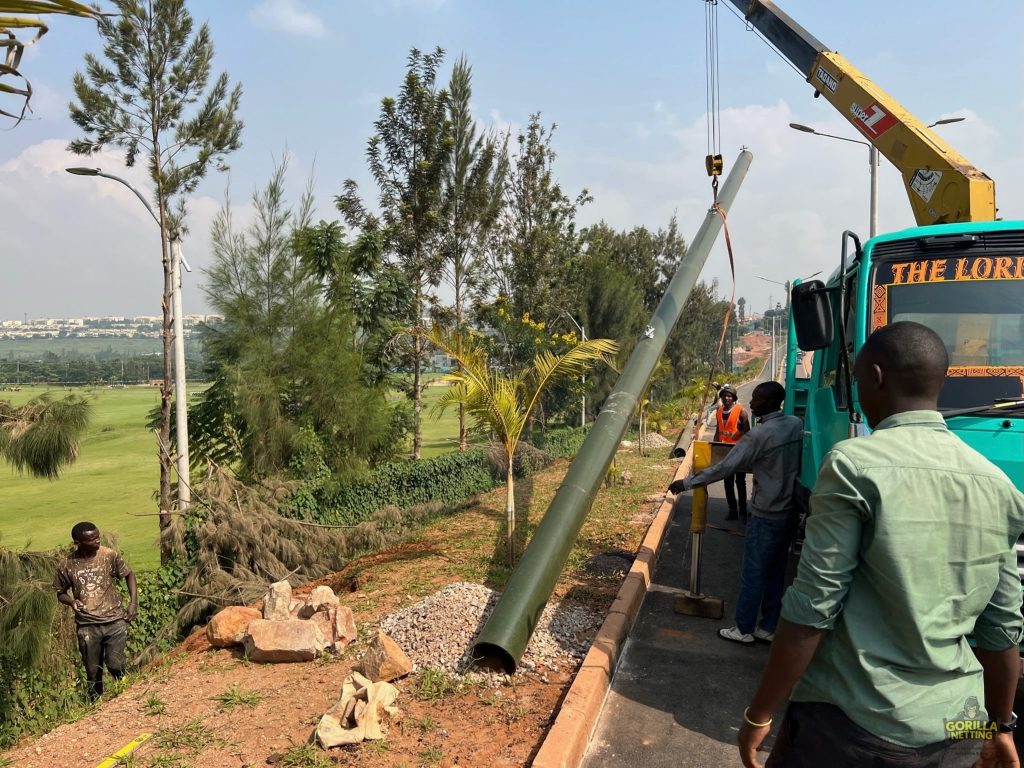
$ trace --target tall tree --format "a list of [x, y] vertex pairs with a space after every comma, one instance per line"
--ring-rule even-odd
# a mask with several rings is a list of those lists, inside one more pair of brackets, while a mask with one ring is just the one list
[[[374, 125], [376, 132], [368, 142], [367, 156], [370, 171], [378, 187], [379, 218], [368, 211], [360, 198], [357, 183], [349, 178], [336, 201], [348, 224], [368, 235], [379, 232], [385, 252], [394, 258], [401, 267], [411, 288], [411, 297], [405, 318], [407, 327], [420, 327], [432, 301], [431, 289], [437, 286], [441, 280], [444, 204], [444, 182], [452, 147], [450, 124], [448, 118], [448, 92], [437, 87], [437, 72], [445, 53], [440, 47], [427, 55], [414, 48], [409, 54], [406, 75], [397, 98], [382, 98], [380, 114]], [[412, 457], [419, 460], [422, 446], [421, 411], [426, 343], [415, 333], [409, 340], [406, 358], [414, 376], [408, 392], [413, 402], [414, 426]]]
[[[158, 453], [160, 464], [159, 508], [161, 532], [170, 525], [171, 485], [170, 429], [172, 316], [172, 272], [170, 242], [184, 230], [186, 199], [212, 166], [224, 171], [226, 155], [240, 147], [242, 122], [236, 117], [242, 89], [238, 84], [232, 89], [224, 72], [211, 83], [211, 63], [215, 51], [207, 23], [196, 29], [183, 0], [113, 0], [117, 13], [101, 17], [98, 23], [105, 61], [91, 54], [85, 54], [85, 71], [74, 74], [73, 87], [77, 101], [70, 105], [71, 118], [86, 135], [70, 143], [70, 151], [87, 156], [111, 146], [125, 150], [125, 164], [133, 167], [140, 156], [150, 175], [160, 228], [163, 281], [163, 372]], [[162, 546], [164, 560], [171, 554]]]
[[552, 147], [552, 138], [556, 125], [545, 129], [537, 112], [531, 116], [527, 128], [517, 136], [518, 151], [510, 168], [505, 188], [506, 206], [502, 217], [501, 246], [492, 267], [499, 295], [508, 296], [514, 313], [551, 321], [565, 308], [575, 290], [569, 276], [576, 274], [576, 262], [579, 250], [575, 228], [576, 210], [591, 199], [584, 189], [573, 202], [564, 193], [554, 175], [553, 166], [556, 155]]
[[743, 297], [739, 297], [737, 301], [737, 311], [738, 319], [741, 323], [745, 321], [745, 317], [746, 299]]
[[[452, 148], [444, 181], [444, 277], [454, 291], [454, 326], [461, 331], [465, 325], [467, 300], [472, 295], [480, 295], [486, 286], [486, 274], [483, 268], [483, 252], [503, 204], [503, 189], [507, 172], [507, 153], [505, 143], [500, 143], [491, 135], [477, 133], [477, 126], [470, 109], [471, 89], [471, 68], [463, 55], [455, 64], [449, 86], [449, 105], [448, 110], [452, 139]], [[467, 446], [465, 405], [459, 403], [459, 448], [464, 451]]]
[[195, 461], [210, 459], [234, 467], [246, 481], [288, 473], [297, 454], [309, 441], [305, 431], [314, 434], [328, 468], [338, 477], [392, 456], [393, 447], [402, 441], [405, 426], [401, 411], [387, 403], [387, 380], [377, 375], [376, 362], [367, 362], [378, 353], [378, 325], [385, 322], [372, 316], [395, 317], [393, 281], [378, 272], [366, 272], [374, 262], [372, 244], [349, 245], [338, 222], [312, 222], [313, 201], [309, 186], [296, 207], [284, 195], [286, 163], [280, 163], [265, 186], [253, 193], [254, 222], [245, 232], [237, 232], [232, 222], [230, 201], [227, 197], [211, 232], [214, 257], [205, 287], [211, 305], [225, 321], [205, 331], [212, 384], [189, 415]]

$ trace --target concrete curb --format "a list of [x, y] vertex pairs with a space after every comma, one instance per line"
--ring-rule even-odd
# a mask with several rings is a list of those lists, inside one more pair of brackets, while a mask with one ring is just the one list
[[[577, 768], [581, 765], [609, 689], [623, 647], [646, 595], [672, 513], [672, 502], [664, 500], [649, 527], [631, 567], [571, 686], [547, 735], [531, 765], [535, 768]], [[688, 452], [674, 474], [674, 479], [687, 476], [692, 465], [692, 452]]]

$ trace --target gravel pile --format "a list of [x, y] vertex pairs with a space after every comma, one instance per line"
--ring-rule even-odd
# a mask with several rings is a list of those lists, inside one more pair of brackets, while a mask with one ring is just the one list
[[653, 449], [668, 448], [672, 447], [674, 443], [660, 434], [652, 432], [645, 435], [643, 442], [645, 449]]
[[[428, 667], [454, 676], [463, 674], [469, 666], [473, 642], [498, 599], [499, 593], [479, 584], [461, 582], [452, 584], [415, 604], [384, 618], [381, 622], [381, 629], [394, 639], [407, 653], [417, 669]], [[523, 672], [543, 667], [553, 671], [565, 667], [574, 668], [586, 653], [603, 617], [585, 607], [560, 603], [548, 603], [518, 668]]]

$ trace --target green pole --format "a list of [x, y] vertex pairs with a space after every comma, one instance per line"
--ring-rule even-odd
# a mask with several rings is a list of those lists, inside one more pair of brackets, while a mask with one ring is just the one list
[[[497, 604], [479, 636], [474, 648], [474, 658], [483, 666], [514, 672], [561, 572], [565, 562], [637, 406], [638, 398], [649, 380], [722, 226], [722, 218], [714, 209], [710, 209], [628, 362], [570, 467]], [[729, 210], [753, 157], [749, 150], [743, 150], [718, 193], [718, 203], [725, 212]]]

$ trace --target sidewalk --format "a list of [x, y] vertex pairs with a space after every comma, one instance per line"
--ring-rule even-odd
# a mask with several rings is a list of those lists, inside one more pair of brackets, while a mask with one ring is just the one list
[[679, 498], [649, 590], [626, 645], [584, 764], [588, 768], [611, 768], [639, 766], [646, 768], [672, 768], [740, 765], [735, 741], [743, 709], [751, 698], [768, 655], [768, 646], [745, 647], [718, 638], [717, 630], [732, 625], [744, 538], [719, 528], [729, 527], [738, 533], [742, 528], [736, 523], [722, 522], [727, 511], [721, 483], [709, 487], [709, 527], [703, 542], [702, 591], [725, 600], [725, 616], [719, 621], [680, 615], [673, 611], [674, 596], [689, 584], [689, 493]]

